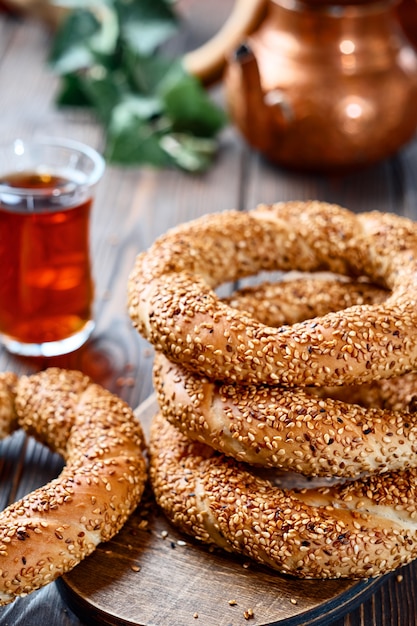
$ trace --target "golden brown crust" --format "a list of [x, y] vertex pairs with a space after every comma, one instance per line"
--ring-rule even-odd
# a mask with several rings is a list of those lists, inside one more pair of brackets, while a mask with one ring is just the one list
[[[173, 360], [202, 375], [230, 382], [280, 384], [291, 386], [351, 384], [399, 375], [415, 368], [417, 364], [417, 310], [415, 304], [417, 273], [417, 225], [407, 218], [375, 212], [356, 215], [338, 206], [313, 201], [280, 203], [272, 206], [262, 205], [250, 213], [228, 212], [206, 216], [172, 230], [158, 239], [148, 251], [139, 255], [129, 281], [129, 310], [134, 325], [157, 349]], [[354, 277], [364, 277], [393, 293], [382, 303], [353, 306], [341, 312], [331, 312], [312, 320], [278, 328], [266, 326], [245, 313], [232, 308], [218, 298], [213, 289], [220, 284], [254, 274], [261, 270], [328, 271]]]
[[15, 396], [15, 386], [17, 382], [17, 376], [9, 371], [5, 373], [0, 373], [0, 440], [13, 432], [17, 426], [17, 418], [14, 406]]
[[204, 542], [246, 555], [281, 572], [304, 578], [368, 578], [389, 572], [417, 557], [417, 469], [378, 475], [337, 486], [297, 491], [278, 488], [267, 480], [250, 471], [249, 467], [224, 456], [204, 444], [192, 443], [159, 414], [155, 417], [152, 425], [150, 443], [150, 476], [157, 501], [171, 521], [185, 532]]
[[[359, 304], [371, 304], [384, 301], [389, 295], [388, 291], [367, 283], [348, 280], [342, 280], [338, 277], [304, 275], [294, 278], [294, 273], [289, 273], [279, 282], [265, 282], [255, 286], [242, 288], [235, 291], [225, 301], [235, 308], [242, 309], [262, 323], [272, 326], [291, 324]], [[414, 412], [417, 407], [417, 373], [411, 372], [400, 377], [387, 378], [364, 384], [357, 384], [345, 386], [323, 387], [314, 387], [314, 393], [324, 398], [329, 397], [352, 404], [357, 404], [369, 408], [380, 408], [389, 411], [403, 411]], [[313, 389], [305, 389], [311, 393]]]
[[[260, 385], [233, 385], [210, 381], [206, 378], [198, 376], [171, 362], [164, 355], [156, 354], [154, 370], [154, 384], [160, 410], [166, 418], [192, 440], [203, 442], [233, 458], [256, 466], [280, 468], [312, 476], [329, 476], [354, 477], [364, 473], [401, 469], [417, 466], [417, 414], [402, 410], [391, 411], [387, 408], [369, 408], [316, 394], [300, 388], [290, 389]], [[397, 379], [397, 398], [401, 388], [401, 381]], [[414, 375], [414, 389], [417, 389], [417, 376]], [[374, 397], [378, 388], [374, 385]], [[348, 396], [349, 391], [343, 388]]]
[[246, 312], [257, 320], [268, 326], [280, 326], [297, 323], [315, 317], [321, 316], [332, 311], [337, 311], [357, 305], [367, 305], [384, 302], [390, 294], [390, 292], [365, 282], [342, 280], [338, 277], [304, 275], [293, 279], [291, 272], [279, 282], [264, 282], [258, 285], [239, 289], [223, 300], [232, 307]]
[[144, 442], [142, 431], [131, 409], [121, 400], [80, 373], [51, 368], [43, 372], [19, 379], [16, 384], [15, 408], [20, 426], [64, 456], [66, 464], [59, 477], [11, 505], [0, 514], [0, 605], [10, 602], [17, 596], [24, 595], [50, 582], [73, 567], [94, 550], [98, 543], [110, 539], [122, 526], [139, 502], [146, 478], [145, 460], [142, 453]]
[[[192, 440], [201, 441], [238, 460], [256, 465], [290, 470], [311, 476], [355, 476], [364, 473], [399, 469], [417, 465], [417, 414], [410, 414], [410, 408], [414, 408], [417, 389], [417, 376], [413, 374], [357, 386], [289, 390], [278, 386], [225, 384], [211, 381], [188, 371], [157, 352], [154, 369], [154, 385], [162, 414]], [[370, 285], [330, 279], [304, 277], [274, 284], [268, 283], [234, 292], [227, 301], [236, 308], [243, 308], [262, 323], [291, 324], [310, 315], [319, 315], [361, 302], [381, 301], [387, 297], [387, 292]]]

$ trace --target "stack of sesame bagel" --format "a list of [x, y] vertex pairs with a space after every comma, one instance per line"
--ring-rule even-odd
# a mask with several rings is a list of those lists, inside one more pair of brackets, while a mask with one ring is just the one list
[[[313, 201], [280, 203], [246, 212], [228, 212], [206, 216], [168, 231], [137, 259], [129, 281], [129, 311], [136, 329], [155, 346], [154, 382], [160, 411], [153, 421], [150, 440], [150, 476], [157, 501], [174, 524], [200, 540], [252, 558], [279, 571], [305, 578], [372, 577], [393, 570], [417, 557], [417, 416], [415, 412], [417, 374], [417, 224], [403, 217], [377, 212], [355, 214], [336, 205]], [[230, 298], [223, 299], [215, 292], [219, 286], [267, 271], [294, 272], [302, 272], [302, 278], [285, 277], [283, 281], [235, 291]], [[302, 487], [287, 487], [285, 476], [299, 475]], [[323, 270], [327, 277], [312, 277]]]

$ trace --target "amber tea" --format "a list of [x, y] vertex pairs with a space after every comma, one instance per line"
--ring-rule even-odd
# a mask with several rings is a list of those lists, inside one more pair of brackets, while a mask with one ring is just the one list
[[44, 165], [40, 170], [25, 170], [10, 174], [2, 174], [0, 181], [0, 263], [2, 276], [0, 283], [0, 329], [5, 345], [13, 352], [30, 355], [54, 355], [70, 351], [80, 346], [91, 332], [93, 326], [92, 317], [93, 291], [89, 247], [89, 227], [92, 196], [81, 187], [75, 171], [73, 178], [67, 167], [65, 175], [48, 171]]

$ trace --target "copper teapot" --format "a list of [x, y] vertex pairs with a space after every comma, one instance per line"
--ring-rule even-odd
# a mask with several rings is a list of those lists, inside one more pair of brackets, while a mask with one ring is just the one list
[[328, 0], [237, 0], [231, 15], [219, 33], [204, 46], [186, 57], [187, 68], [204, 79], [212, 78], [226, 67], [223, 74], [227, 104], [233, 121], [249, 143], [277, 164], [300, 170], [327, 172], [361, 167], [390, 156], [414, 136], [417, 125], [417, 53], [406, 37], [395, 14], [395, 6], [391, 0], [336, 0], [338, 4], [330, 4]]

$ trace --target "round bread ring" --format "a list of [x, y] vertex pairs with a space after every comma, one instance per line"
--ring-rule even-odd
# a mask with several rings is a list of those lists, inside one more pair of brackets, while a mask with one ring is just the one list
[[[417, 465], [417, 413], [410, 413], [406, 410], [393, 411], [388, 408], [366, 407], [329, 397], [323, 398], [300, 388], [289, 389], [277, 386], [224, 384], [201, 377], [170, 361], [160, 353], [156, 353], [153, 375], [158, 404], [162, 414], [192, 440], [203, 442], [233, 458], [256, 466], [280, 468], [310, 476], [329, 476], [354, 477], [364, 473], [386, 472]], [[417, 386], [417, 374], [404, 375], [412, 378], [410, 386], [414, 385], [414, 403]], [[401, 394], [402, 385], [396, 377], [396, 398]], [[373, 393], [377, 397], [377, 388], [374, 384]], [[406, 396], [410, 387], [405, 385]], [[356, 395], [361, 396], [360, 390], [356, 390]]]
[[[140, 501], [146, 478], [146, 468], [143, 454], [144, 440], [141, 428], [131, 409], [121, 400], [79, 372], [51, 368], [40, 373], [18, 379], [12, 374], [0, 375], [0, 398], [5, 427], [4, 435], [19, 426], [65, 458], [66, 464], [59, 477], [29, 494], [0, 513], [0, 605], [6, 604], [47, 584], [71, 569], [94, 550], [98, 544], [108, 540], [117, 533]], [[6, 425], [6, 408], [9, 413], [9, 426]]]
[[[409, 413], [416, 408], [417, 374], [411, 373], [392, 379], [385, 379], [367, 384], [346, 387], [302, 389], [288, 389], [277, 386], [224, 384], [193, 374], [157, 352], [153, 373], [158, 402], [162, 414], [192, 440], [201, 441], [238, 460], [259, 466], [274, 467], [297, 472], [310, 476], [329, 476], [354, 477], [360, 474], [400, 469], [417, 465], [417, 413]], [[367, 284], [342, 282], [332, 279], [301, 279], [272, 283], [236, 291], [228, 300], [237, 308], [243, 307], [261, 322], [290, 324], [308, 314], [316, 315], [361, 301], [370, 303], [387, 297], [386, 292]]]
[[150, 457], [150, 478], [157, 502], [171, 521], [184, 532], [205, 543], [217, 545], [226, 550], [237, 552], [284, 573], [303, 578], [368, 578], [387, 573], [417, 557], [417, 469], [377, 475], [335, 486], [297, 491], [279, 488], [250, 470], [247, 466], [216, 452], [208, 446], [190, 441], [159, 414], [153, 420], [149, 445]]
[[368, 283], [350, 280], [343, 280], [335, 276], [327, 276], [305, 275], [293, 277], [291, 273], [276, 282], [264, 282], [260, 284], [235, 290], [230, 296], [222, 299], [231, 307], [244, 311], [260, 322], [268, 326], [277, 327], [302, 322], [310, 318], [321, 316], [333, 311], [339, 311], [357, 305], [370, 305], [384, 302], [390, 295], [389, 291]]
[[[230, 306], [247, 312], [259, 321], [270, 326], [279, 326], [301, 322], [309, 318], [324, 315], [331, 311], [336, 311], [359, 304], [364, 305], [384, 302], [390, 292], [368, 283], [342, 280], [338, 277], [304, 275], [294, 278], [292, 274], [288, 274], [279, 282], [265, 282], [254, 286], [237, 289], [229, 297], [224, 299]], [[401, 376], [373, 381], [369, 383], [329, 387], [315, 387], [314, 393], [324, 398], [330, 397], [352, 404], [359, 404], [364, 407], [376, 407], [390, 411], [405, 411], [412, 412], [416, 411], [417, 393], [417, 373], [411, 372]], [[307, 391], [314, 392], [310, 387]]]
[[[175, 228], [159, 238], [148, 251], [139, 255], [129, 280], [129, 312], [134, 325], [144, 337], [169, 358], [200, 374], [229, 382], [280, 384], [291, 386], [351, 384], [399, 375], [417, 367], [417, 317], [416, 294], [417, 268], [417, 224], [403, 217], [376, 212], [355, 214], [338, 206], [313, 201], [280, 203], [270, 206], [262, 205], [250, 212], [233, 211], [209, 215]], [[214, 291], [218, 285], [256, 273], [262, 270], [328, 271], [339, 274], [368, 277], [369, 281], [393, 291], [382, 304], [360, 305], [287, 327], [271, 328], [221, 301]]]

